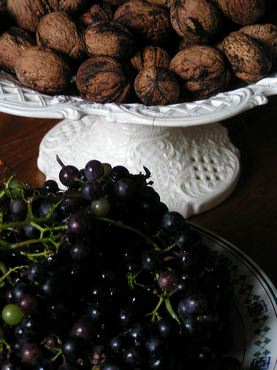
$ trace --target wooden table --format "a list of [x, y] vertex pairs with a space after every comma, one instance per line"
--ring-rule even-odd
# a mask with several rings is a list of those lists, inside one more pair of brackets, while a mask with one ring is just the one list
[[[234, 193], [223, 203], [214, 209], [203, 214], [192, 218], [193, 222], [203, 226], [217, 233], [230, 241], [247, 253], [268, 275], [277, 287], [277, 153], [277, 97], [272, 97], [268, 105], [254, 109], [224, 123], [228, 128], [233, 142], [241, 151], [242, 172], [240, 181]], [[0, 159], [5, 160], [16, 172], [21, 179], [36, 184], [41, 184], [44, 178], [37, 168], [36, 163], [40, 141], [45, 133], [56, 124], [58, 120], [50, 120], [22, 118], [0, 113]]]

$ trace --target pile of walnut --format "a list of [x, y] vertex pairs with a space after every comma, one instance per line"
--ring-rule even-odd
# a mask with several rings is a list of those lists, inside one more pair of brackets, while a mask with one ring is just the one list
[[231, 81], [241, 80], [246, 83], [252, 83], [269, 74], [277, 66], [277, 12], [274, 8], [274, 0], [107, 0], [96, 2], [92, 0], [0, 0], [0, 67], [15, 74], [22, 85], [44, 93], [56, 94], [61, 93], [67, 94], [76, 74], [76, 84], [79, 94], [85, 99], [92, 102], [103, 103], [113, 102], [120, 103], [140, 101], [147, 105], [165, 105], [192, 99], [206, 98], [226, 89]]

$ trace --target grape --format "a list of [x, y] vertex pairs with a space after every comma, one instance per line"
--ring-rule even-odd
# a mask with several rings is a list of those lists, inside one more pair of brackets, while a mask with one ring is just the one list
[[34, 343], [25, 343], [22, 347], [20, 355], [22, 362], [29, 365], [36, 365], [41, 358], [42, 357], [42, 353], [39, 347], [39, 346]]
[[105, 177], [109, 176], [112, 171], [112, 166], [108, 163], [102, 163], [104, 170], [104, 175]]
[[22, 294], [19, 301], [19, 305], [23, 313], [28, 314], [32, 314], [36, 312], [37, 312], [38, 306], [38, 300], [35, 296], [31, 294], [25, 293], [26, 294]]
[[23, 228], [25, 235], [27, 239], [35, 239], [39, 238], [40, 234], [39, 230], [34, 227], [35, 226], [29, 225], [24, 225]]
[[127, 178], [129, 174], [129, 172], [127, 168], [123, 166], [114, 166], [112, 170], [109, 176], [110, 176], [111, 181], [115, 184], [117, 182], [121, 179], [123, 178]]
[[85, 317], [78, 319], [73, 325], [71, 330], [71, 334], [72, 336], [76, 336], [84, 339], [85, 340], [90, 341], [94, 339], [96, 335], [96, 331], [95, 327], [92, 322], [92, 321]]
[[2, 318], [5, 323], [12, 326], [14, 325], [18, 325], [22, 320], [24, 315], [21, 309], [18, 305], [14, 304], [9, 304], [5, 306], [2, 311]]
[[15, 215], [24, 216], [27, 210], [27, 204], [23, 199], [17, 198], [12, 200], [11, 199], [10, 206], [10, 212], [14, 214]]
[[133, 181], [131, 179], [127, 178], [121, 178], [115, 185], [114, 192], [117, 197], [123, 200], [125, 200], [131, 198], [135, 193], [135, 185]]
[[124, 343], [124, 339], [125, 338], [117, 336], [119, 337], [115, 337], [111, 339], [110, 344], [111, 350], [116, 353], [121, 353]]
[[156, 337], [152, 336], [145, 342], [145, 346], [148, 352], [152, 355], [158, 352], [161, 347], [162, 343], [160, 339]]
[[178, 213], [173, 211], [174, 212], [169, 212], [164, 215], [161, 222], [161, 227], [165, 230], [171, 233], [174, 233], [185, 227], [185, 221], [182, 215]]
[[81, 191], [82, 196], [87, 200], [90, 201], [94, 200], [98, 198], [102, 195], [102, 190], [101, 185], [96, 182], [97, 181], [91, 182], [88, 181], [83, 184]]
[[169, 292], [175, 289], [177, 282], [177, 277], [174, 271], [165, 271], [160, 273], [158, 281], [160, 288]]
[[162, 265], [162, 261], [161, 254], [158, 252], [154, 250], [147, 250], [149, 251], [145, 251], [142, 255], [142, 264], [144, 269], [150, 271], [154, 271], [158, 270], [161, 266]]
[[80, 177], [80, 173], [78, 169], [74, 166], [68, 165], [69, 166], [65, 166], [60, 170], [59, 177], [60, 182], [65, 186], [70, 188], [74, 186], [76, 183], [76, 179], [77, 181]]
[[108, 215], [110, 211], [111, 206], [109, 201], [105, 198], [101, 198], [91, 203], [91, 208], [92, 214], [98, 217], [104, 217]]
[[53, 365], [51, 361], [52, 360], [43, 359], [45, 360], [40, 361], [38, 365], [35, 366], [34, 370], [50, 370], [54, 369]]
[[45, 181], [44, 185], [43, 185], [45, 189], [49, 192], [54, 194], [59, 190], [57, 182], [53, 180], [49, 180]]
[[132, 346], [128, 348], [123, 350], [122, 353], [122, 358], [125, 363], [135, 368], [141, 365], [143, 359], [143, 355], [141, 351], [138, 347]]
[[90, 253], [90, 249], [86, 242], [81, 240], [77, 240], [70, 248], [70, 254], [73, 260], [78, 261], [85, 259], [89, 254]]
[[68, 220], [67, 225], [68, 232], [73, 235], [84, 235], [88, 232], [89, 228], [89, 222], [87, 218], [84, 214], [80, 213], [75, 213], [71, 215]]
[[96, 160], [92, 160], [88, 162], [85, 167], [85, 173], [87, 180], [92, 182], [104, 176], [104, 168], [102, 164], [102, 163]]
[[162, 338], [167, 338], [172, 336], [178, 333], [178, 327], [175, 322], [171, 319], [167, 319], [163, 318], [164, 319], [160, 319], [157, 323], [157, 328], [159, 333]]
[[110, 362], [106, 361], [101, 365], [100, 370], [121, 370], [121, 366], [120, 368], [117, 364]]
[[196, 293], [188, 297], [184, 298], [179, 302], [178, 309], [179, 316], [182, 318], [186, 318], [192, 316], [196, 316], [202, 314], [206, 312], [208, 308], [208, 302], [206, 297], [201, 293]]
[[74, 336], [71, 336], [65, 340], [62, 346], [62, 350], [64, 355], [68, 358], [71, 359], [75, 359], [82, 354], [83, 349], [84, 351], [85, 346], [85, 342], [82, 338]]

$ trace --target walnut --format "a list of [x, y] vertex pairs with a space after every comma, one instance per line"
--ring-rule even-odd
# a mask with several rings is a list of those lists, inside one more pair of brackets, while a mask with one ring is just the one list
[[167, 7], [165, 8], [170, 8], [172, 5], [174, 0], [146, 0], [150, 3], [156, 4], [162, 6]]
[[262, 78], [270, 72], [272, 64], [269, 55], [263, 47], [257, 42], [249, 36], [240, 32], [233, 32], [223, 40], [223, 44], [222, 44], [224, 52], [230, 63], [233, 71], [238, 78], [248, 83], [255, 82]]
[[265, 0], [217, 0], [217, 4], [222, 11], [226, 17], [230, 18], [234, 22], [243, 25], [251, 24], [257, 21], [261, 17], [262, 17], [265, 11]]
[[22, 53], [16, 64], [16, 74], [19, 81], [22, 85], [36, 90], [42, 93], [46, 93], [57, 94], [64, 91], [64, 90], [69, 84], [71, 76], [71, 72], [69, 66], [61, 56], [52, 50], [36, 46], [34, 46], [22, 52]]
[[48, 2], [52, 8], [56, 11], [63, 11], [70, 14], [75, 13], [81, 9], [83, 5], [88, 1], [86, 0], [48, 0]]
[[178, 77], [183, 80], [183, 86], [185, 90], [194, 97], [198, 98], [207, 97], [223, 90], [227, 86], [230, 79], [230, 74], [225, 62], [224, 57], [221, 53], [212, 47], [201, 45], [196, 45], [185, 49], [176, 54], [172, 60], [170, 65], [170, 69], [177, 74]]
[[43, 17], [38, 26], [36, 33], [36, 37], [38, 45], [50, 48], [70, 57], [71, 59], [76, 60], [80, 59], [84, 53], [85, 47], [83, 39], [76, 25], [69, 16], [65, 13], [59, 11], [50, 13]]
[[143, 49], [138, 51], [131, 59], [131, 63], [134, 68], [138, 71], [142, 70], [144, 68], [154, 67], [158, 67], [169, 68], [170, 60], [170, 58], [167, 52], [163, 49], [159, 47], [155, 46], [147, 46]]
[[117, 6], [121, 5], [126, 2], [130, 0], [103, 0], [103, 3], [107, 3], [113, 6]]
[[178, 35], [194, 43], [207, 43], [211, 39], [212, 39], [219, 33], [222, 22], [220, 14], [216, 6], [205, 0], [176, 0], [171, 8], [170, 14], [172, 26]]
[[14, 19], [18, 26], [26, 30], [34, 33], [42, 17], [51, 11], [51, 7], [49, 5], [48, 0], [7, 0], [7, 8], [10, 15]]
[[27, 32], [17, 27], [11, 27], [10, 29], [2, 34], [0, 38], [0, 66], [10, 72], [15, 73], [15, 65], [22, 52], [26, 49], [34, 45], [34, 41]]
[[126, 26], [131, 29], [136, 36], [141, 37], [153, 43], [162, 42], [168, 38], [170, 34], [171, 28], [169, 16], [169, 12], [164, 8], [160, 6], [148, 3], [142, 0], [132, 0], [120, 6], [117, 10], [113, 18]]
[[255, 24], [253, 25], [249, 25], [242, 28], [239, 31], [243, 33], [248, 35], [268, 48], [272, 55], [273, 59], [277, 60], [277, 26], [276, 26], [272, 24]]
[[87, 51], [90, 56], [97, 55], [104, 55], [112, 57], [117, 59], [130, 57], [134, 53], [135, 49], [135, 41], [130, 31], [124, 26], [119, 23], [113, 21], [111, 22], [104, 22], [106, 21], [92, 24], [87, 29], [84, 35], [85, 42]]
[[178, 82], [173, 73], [169, 70], [165, 68], [148, 67], [141, 70], [137, 76], [134, 83], [135, 91], [140, 100], [146, 105], [165, 105], [174, 103], [178, 100], [180, 91]]
[[99, 4], [94, 4], [90, 7], [91, 8], [81, 15], [80, 19], [81, 23], [87, 26], [96, 22], [105, 21], [111, 21], [113, 17], [113, 12], [111, 7], [109, 4], [101, 3], [97, 3]]
[[186, 38], [181, 38], [179, 42], [179, 48], [177, 49], [181, 50], [194, 45], [199, 45], [203, 43], [201, 41], [197, 42], [190, 40]]
[[112, 102], [121, 103], [126, 102], [129, 96], [131, 88], [131, 84], [128, 72], [126, 72], [121, 64], [115, 59], [105, 56], [95, 56], [82, 63], [77, 73], [76, 84], [79, 92], [82, 97], [87, 100], [98, 103], [107, 103]]

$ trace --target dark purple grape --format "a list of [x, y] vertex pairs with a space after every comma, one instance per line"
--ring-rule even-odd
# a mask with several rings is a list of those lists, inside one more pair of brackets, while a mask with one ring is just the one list
[[109, 176], [111, 181], [115, 184], [116, 183], [121, 179], [123, 178], [127, 178], [129, 174], [129, 172], [127, 168], [123, 166], [114, 166]]
[[153, 198], [156, 202], [160, 202], [160, 197], [158, 193], [154, 190], [155, 189], [149, 186], [147, 186], [143, 188], [143, 197], [149, 197]]
[[23, 216], [26, 214], [27, 210], [27, 204], [23, 199], [17, 198], [10, 201], [10, 212], [15, 215], [22, 216]]
[[[39, 208], [39, 216], [43, 218], [44, 217], [48, 216], [51, 211], [51, 210], [54, 205], [51, 199], [46, 199], [42, 201]], [[51, 216], [51, 219], [57, 219], [57, 216], [58, 218], [57, 212], [53, 212]]]
[[85, 173], [87, 180], [92, 182], [104, 176], [104, 169], [103, 165], [100, 161], [96, 160], [92, 160], [88, 162], [85, 167]]
[[96, 182], [97, 181], [91, 182], [88, 181], [83, 184], [81, 191], [82, 196], [87, 200], [90, 201], [97, 199], [102, 196], [102, 189], [100, 184]]
[[165, 359], [165, 355], [161, 354], [163, 353], [161, 352], [157, 354], [156, 354], [150, 358], [149, 363], [148, 362], [149, 369], [153, 370], [157, 369], [158, 370], [162, 370], [168, 368], [167, 365], [167, 363]]
[[89, 227], [89, 221], [87, 217], [84, 214], [80, 213], [73, 213], [69, 218], [67, 224], [68, 233], [74, 235], [85, 235], [88, 233]]
[[137, 368], [137, 367], [141, 366], [142, 363], [144, 359], [143, 358], [143, 353], [139, 347], [132, 346], [128, 348], [127, 348], [122, 351], [122, 358], [125, 363], [133, 368]]
[[176, 236], [175, 240], [176, 246], [181, 249], [185, 249], [185, 251], [187, 247], [191, 247], [191, 246], [193, 242], [193, 237], [190, 229], [189, 228], [185, 228]]
[[41, 290], [42, 294], [46, 296], [48, 298], [54, 299], [62, 295], [63, 295], [64, 290], [64, 286], [61, 280], [53, 277], [49, 277], [48, 279], [43, 282], [41, 286]]
[[112, 362], [106, 361], [101, 365], [100, 370], [122, 370], [122, 367], [117, 365], [117, 364]]
[[76, 261], [80, 261], [88, 257], [90, 252], [90, 249], [88, 243], [82, 240], [76, 240], [70, 248], [70, 254], [73, 260]]
[[103, 308], [98, 302], [94, 302], [96, 303], [92, 303], [88, 310], [88, 317], [92, 320], [96, 322], [98, 322], [102, 321], [104, 315]]
[[188, 297], [184, 298], [179, 302], [178, 309], [178, 313], [180, 317], [182, 320], [185, 318], [192, 316], [198, 316], [198, 315], [206, 313], [208, 309], [208, 303], [207, 299], [204, 294], [200, 293], [194, 293]]
[[23, 228], [25, 236], [28, 239], [35, 239], [39, 238], [40, 234], [39, 230], [34, 227], [35, 226], [29, 225], [24, 225]]
[[176, 287], [178, 280], [176, 273], [173, 271], [164, 271], [159, 274], [158, 285], [159, 283], [160, 288], [169, 292], [173, 291]]
[[79, 370], [79, 367], [77, 367], [71, 364], [66, 362], [67, 363], [62, 364], [58, 369], [59, 370]]
[[121, 327], [125, 328], [129, 326], [131, 324], [135, 317], [133, 310], [128, 307], [122, 307], [119, 312], [119, 322]]
[[59, 189], [58, 186], [57, 182], [53, 180], [49, 180], [45, 181], [45, 182], [43, 186], [47, 191], [47, 192], [55, 194]]
[[39, 362], [34, 368], [34, 370], [53, 370], [55, 369], [53, 363], [52, 364], [51, 360], [44, 359], [40, 361]]
[[185, 272], [190, 272], [195, 270], [198, 266], [199, 256], [194, 249], [189, 249], [185, 250], [182, 250], [178, 252], [177, 257], [178, 255], [178, 259], [177, 263], [180, 269]]
[[74, 197], [70, 197], [70, 196], [66, 198], [62, 200], [62, 201], [60, 204], [59, 210], [63, 216], [68, 216], [77, 211], [81, 208], [82, 204], [82, 200], [80, 198]]
[[76, 336], [88, 341], [93, 340], [96, 336], [96, 330], [94, 325], [93, 322], [86, 317], [83, 317], [79, 319], [73, 324], [71, 331], [71, 336]]
[[64, 341], [62, 347], [63, 354], [64, 354], [66, 358], [72, 359], [76, 359], [77, 357], [81, 356], [83, 351], [85, 348], [85, 342], [82, 338], [75, 336], [71, 336]]
[[131, 179], [127, 178], [123, 178], [116, 182], [114, 189], [114, 192], [116, 196], [120, 199], [125, 200], [130, 199], [135, 193], [135, 184]]
[[65, 166], [60, 170], [59, 177], [60, 182], [65, 186], [69, 188], [74, 187], [76, 183], [76, 181], [80, 179], [80, 173], [78, 169], [74, 166], [70, 165], [66, 165], [68, 166]]
[[113, 352], [118, 354], [121, 353], [122, 350], [125, 343], [125, 341], [123, 337], [122, 336], [118, 336], [113, 338], [112, 338], [109, 345], [110, 345], [110, 347]]
[[207, 346], [202, 346], [198, 348], [194, 348], [192, 358], [193, 356], [193, 361], [195, 361], [201, 366], [202, 364], [206, 366], [211, 365], [211, 364], [215, 359], [216, 356], [214, 350], [210, 347], [206, 345]]
[[177, 334], [179, 328], [177, 322], [176, 323], [173, 319], [163, 318], [158, 321], [156, 325], [157, 327], [158, 332], [162, 338], [168, 338], [172, 336]]
[[89, 297], [95, 301], [103, 301], [109, 297], [109, 287], [102, 284], [94, 284], [96, 285], [91, 286], [89, 290]]
[[185, 227], [185, 220], [183, 216], [179, 213], [174, 211], [170, 212], [169, 212], [164, 215], [161, 222], [161, 227], [166, 231], [170, 233], [173, 233], [180, 232], [181, 229]]
[[128, 332], [129, 337], [132, 338], [135, 344], [138, 345], [144, 342], [147, 334], [145, 324], [144, 326], [143, 322], [138, 322], [134, 324]]
[[146, 270], [151, 271], [156, 271], [161, 267], [162, 263], [162, 258], [161, 253], [152, 249], [143, 252], [141, 259], [143, 268]]
[[146, 340], [145, 345], [146, 348], [149, 353], [150, 354], [152, 355], [156, 353], [161, 349], [162, 343], [161, 339], [157, 337], [153, 336], [152, 336]]
[[203, 331], [203, 325], [194, 318], [190, 317], [188, 317], [182, 319], [182, 326], [184, 334], [194, 338], [203, 338], [205, 337], [205, 333]]
[[22, 347], [21, 349], [20, 356], [23, 363], [30, 365], [35, 365], [39, 362], [42, 357], [42, 352], [40, 348], [37, 344], [33, 343], [25, 343]]
[[32, 314], [37, 312], [38, 308], [38, 301], [37, 297], [33, 294], [23, 293], [20, 298], [19, 301], [19, 305], [23, 313], [28, 314]]

